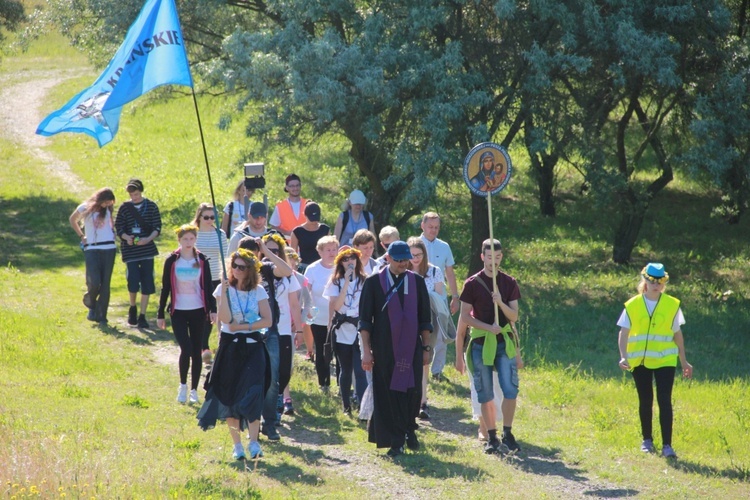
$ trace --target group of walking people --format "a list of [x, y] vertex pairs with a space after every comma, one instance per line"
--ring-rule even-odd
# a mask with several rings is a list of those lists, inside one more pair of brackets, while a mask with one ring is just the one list
[[[200, 404], [199, 385], [203, 364], [208, 368], [205, 397], [198, 415], [200, 428], [211, 429], [219, 419], [227, 423], [237, 459], [262, 457], [259, 434], [278, 441], [281, 417], [295, 412], [289, 389], [295, 350], [304, 343], [321, 391], [328, 394], [334, 376], [343, 413], [353, 415], [357, 405], [368, 406], [368, 438], [392, 458], [419, 447], [417, 419], [429, 420], [428, 383], [442, 380], [448, 344], [456, 340], [456, 370], [468, 373], [474, 411], [487, 454], [521, 451], [512, 430], [519, 385], [518, 370], [523, 367], [518, 331], [520, 289], [516, 280], [501, 270], [503, 250], [499, 240], [485, 240], [480, 251], [484, 268], [466, 280], [459, 295], [450, 245], [439, 238], [440, 216], [428, 211], [421, 219], [422, 234], [402, 240], [397, 228], [385, 225], [376, 238], [373, 215], [363, 209], [367, 201], [363, 191], [353, 190], [331, 233], [321, 219], [320, 205], [301, 197], [301, 178], [291, 173], [284, 182], [288, 197], [276, 205], [268, 227], [268, 208], [240, 183], [217, 224], [217, 211], [210, 203], [199, 204], [192, 222], [176, 228], [178, 247], [165, 259], [156, 325], [164, 330], [167, 312], [180, 349], [178, 403]], [[106, 325], [111, 277], [118, 240], [127, 270], [129, 298], [128, 325], [146, 328], [149, 296], [155, 292], [154, 273], [155, 239], [162, 231], [158, 205], [143, 197], [143, 182], [132, 178], [125, 187], [130, 197], [112, 217], [115, 195], [110, 188], [100, 189], [70, 215], [70, 224], [80, 237], [85, 256], [87, 292], [84, 296], [88, 319]], [[651, 263], [643, 270], [639, 294], [627, 301], [619, 320], [620, 367], [633, 373], [640, 403], [643, 451], [654, 452], [651, 422], [655, 378], [662, 431], [662, 456], [677, 457], [671, 445], [672, 423], [671, 392], [678, 358], [686, 378], [692, 376], [692, 367], [686, 360], [681, 326], [685, 322], [677, 299], [663, 293], [668, 276], [661, 264]], [[208, 344], [214, 323], [218, 325], [219, 337], [215, 358]], [[241, 441], [243, 431], [250, 438], [246, 453]], [[380, 258], [373, 256], [378, 245], [385, 252]], [[452, 315], [460, 313], [455, 327]], [[495, 423], [502, 418], [501, 433]]]

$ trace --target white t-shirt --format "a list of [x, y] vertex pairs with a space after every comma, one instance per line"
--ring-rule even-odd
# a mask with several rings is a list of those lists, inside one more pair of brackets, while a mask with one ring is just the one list
[[[280, 314], [278, 325], [278, 329], [279, 335], [283, 335], [292, 336], [292, 318], [289, 297], [290, 293], [297, 293], [301, 288], [300, 284], [295, 276], [291, 276], [275, 279], [275, 293], [279, 308]], [[299, 327], [302, 325], [296, 325]]]
[[[86, 242], [88, 246], [85, 247], [84, 251], [97, 250], [107, 250], [116, 248], [112, 219], [111, 211], [108, 207], [104, 220], [100, 221], [98, 213], [94, 213], [87, 217], [84, 217], [84, 233], [86, 237]], [[77, 211], [82, 214], [86, 209], [86, 204], [82, 204], [78, 206]], [[100, 245], [91, 245], [95, 243], [107, 242], [111, 240], [112, 244]]]
[[308, 266], [305, 271], [305, 275], [311, 288], [311, 292], [313, 299], [313, 306], [318, 308], [318, 312], [312, 322], [313, 325], [328, 326], [328, 313], [329, 303], [328, 299], [324, 297], [324, 290], [335, 268], [333, 265], [330, 269], [324, 267], [321, 260], [318, 260]]
[[[248, 291], [239, 291], [232, 287], [229, 288], [230, 311], [233, 318], [245, 318], [240, 320], [249, 324], [259, 320], [259, 308], [258, 303], [263, 300], [268, 300], [268, 295], [264, 288], [259, 284], [254, 290]], [[228, 327], [222, 322], [220, 322], [220, 329], [222, 333], [232, 334], [241, 333], [250, 333], [250, 329], [230, 332]], [[215, 290], [213, 294], [217, 299], [223, 294], [221, 282]], [[255, 340], [248, 338], [247, 343], [255, 343]], [[226, 294], [221, 300], [227, 300]]]
[[[344, 302], [337, 312], [353, 317], [359, 317], [359, 303], [364, 281], [357, 277], [357, 279], [349, 284]], [[352, 345], [357, 339], [357, 327], [350, 323], [344, 323], [336, 332], [337, 338], [337, 342], [348, 345]], [[337, 285], [329, 281], [322, 295], [330, 300], [339, 296], [341, 291], [341, 284]]]
[[[278, 208], [278, 203], [276, 208], [273, 212], [269, 220], [269, 225], [277, 227], [281, 225], [280, 211]], [[298, 202], [293, 202], [287, 199], [279, 203], [283, 203], [288, 202], [292, 209], [293, 213], [296, 218], [299, 218], [301, 202], [301, 198]]]
[[[674, 333], [681, 329], [681, 325], [685, 324], [685, 320], [681, 308], [679, 308], [673, 322], [672, 329]], [[625, 309], [624, 308], [617, 322], [618, 327], [630, 329], [631, 325], [629, 317]], [[648, 299], [644, 296], [644, 301], [650, 316], [653, 313], [658, 301], [653, 301]]]
[[174, 308], [178, 310], [192, 310], [204, 308], [203, 297], [201, 293], [200, 282], [200, 264], [193, 258], [188, 259], [181, 257], [174, 262], [175, 286], [174, 294], [175, 300]]
[[428, 262], [428, 267], [426, 276], [423, 277], [429, 293], [430, 292], [435, 291], [435, 287], [437, 283], [445, 283], [444, 275], [440, 268]]
[[261, 233], [255, 233], [249, 225], [241, 231], [236, 230], [232, 235], [228, 245], [227, 255], [230, 255], [238, 249], [240, 240], [246, 236], [261, 237], [267, 233], [265, 227]]
[[[244, 200], [240, 201], [235, 200], [227, 203], [223, 211], [227, 216], [229, 215], [231, 206], [234, 205], [232, 211], [232, 217], [229, 228], [230, 233], [236, 229], [239, 225], [247, 219]], [[248, 199], [248, 206], [252, 202]]]

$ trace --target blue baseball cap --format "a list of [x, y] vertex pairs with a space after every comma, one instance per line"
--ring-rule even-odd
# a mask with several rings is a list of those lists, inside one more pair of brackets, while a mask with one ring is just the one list
[[398, 261], [411, 259], [413, 257], [411, 253], [410, 248], [407, 243], [401, 240], [396, 240], [389, 245], [387, 252], [391, 259]]

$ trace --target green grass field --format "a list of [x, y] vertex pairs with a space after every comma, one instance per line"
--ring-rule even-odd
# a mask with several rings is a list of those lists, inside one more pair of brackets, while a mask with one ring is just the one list
[[[679, 176], [654, 203], [629, 267], [611, 264], [611, 220], [616, 220], [617, 206], [603, 210], [576, 193], [580, 180], [574, 172], [560, 172], [558, 218], [539, 217], [534, 186], [521, 152], [511, 151], [517, 170], [510, 187], [494, 202], [494, 228], [505, 248], [504, 269], [520, 281], [520, 326], [526, 362], [514, 431], [524, 451], [516, 458], [484, 456], [471, 417], [467, 379], [448, 366], [446, 381], [431, 386], [432, 421], [419, 431], [424, 449], [390, 463], [367, 441], [364, 427], [341, 414], [335, 397], [319, 394], [312, 365], [299, 358], [291, 386], [299, 415], [284, 420], [281, 443], [262, 442], [266, 458], [248, 469], [231, 459], [231, 441], [223, 425], [204, 434], [196, 425], [197, 408], [174, 403], [177, 385], [176, 344], [170, 331], [131, 329], [124, 325], [127, 303], [123, 264], [118, 259], [113, 276], [110, 327], [100, 329], [85, 321], [83, 258], [66, 218], [90, 192], [70, 192], [22, 142], [13, 142], [0, 130], [0, 371], [0, 490], [5, 497], [130, 498], [354, 498], [572, 498], [636, 496], [646, 498], [747, 498], [750, 494], [750, 360], [750, 222], [730, 227], [709, 215], [717, 193]], [[45, 150], [70, 165], [74, 174], [92, 189], [113, 186], [120, 202], [126, 199], [125, 181], [133, 175], [144, 179], [146, 196], [160, 203], [166, 229], [191, 219], [198, 203], [210, 199], [192, 102], [184, 91], [158, 91], [125, 107], [116, 140], [101, 150], [89, 136], [64, 134], [47, 140]], [[641, 454], [636, 394], [629, 376], [619, 371], [615, 323], [624, 301], [634, 293], [639, 269], [651, 259], [664, 262], [672, 278], [668, 291], [683, 301], [688, 358], [695, 367], [695, 379], [675, 383], [675, 447], [681, 458], [672, 462]], [[266, 161], [269, 203], [283, 197], [283, 179], [291, 170], [303, 176], [303, 194], [322, 202], [324, 219], [332, 223], [345, 194], [361, 184], [346, 154], [346, 143], [333, 137], [309, 149], [262, 151], [244, 136], [241, 116], [223, 132], [217, 125], [233, 108], [232, 96], [211, 97], [202, 93], [199, 100], [217, 202], [223, 206], [240, 176], [240, 161]], [[4, 58], [0, 66], [0, 81], [10, 86], [34, 78], [34, 69], [56, 72], [70, 62], [84, 67], [85, 61], [54, 37], [34, 45], [31, 53]], [[440, 235], [454, 245], [460, 278], [466, 276], [471, 231], [468, 192], [461, 182], [442, 188], [433, 207], [447, 216]], [[54, 110], [95, 79], [96, 71], [58, 84], [40, 106], [42, 115]], [[177, 246], [173, 233], [167, 229], [157, 242], [163, 255]], [[420, 234], [416, 218], [401, 236]], [[156, 317], [152, 299], [149, 318]]]

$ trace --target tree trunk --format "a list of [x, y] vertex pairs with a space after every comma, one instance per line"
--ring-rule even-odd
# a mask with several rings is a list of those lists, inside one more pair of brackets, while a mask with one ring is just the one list
[[489, 237], [489, 218], [487, 208], [487, 202], [485, 198], [471, 194], [471, 211], [472, 215], [471, 224], [472, 231], [471, 242], [471, 253], [467, 277], [479, 271], [483, 265], [480, 255], [482, 242]]
[[621, 204], [624, 208], [622, 215], [614, 236], [613, 261], [618, 264], [624, 264], [629, 262], [648, 208], [648, 203], [642, 200], [638, 200], [633, 191], [629, 188], [627, 195], [623, 196]]
[[556, 156], [543, 155], [541, 161], [537, 155], [531, 155], [531, 163], [537, 180], [539, 196], [540, 212], [543, 216], [556, 217], [556, 208], [553, 194], [554, 182], [554, 168], [557, 162]]

